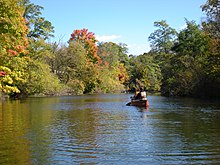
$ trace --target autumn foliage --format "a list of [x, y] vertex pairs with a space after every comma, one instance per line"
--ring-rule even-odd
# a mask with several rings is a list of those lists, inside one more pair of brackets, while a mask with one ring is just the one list
[[26, 53], [26, 48], [28, 44], [27, 36], [28, 30], [25, 20], [22, 15], [23, 15], [23, 9], [18, 5], [18, 1], [16, 0], [0, 0], [0, 27], [0, 33], [1, 31], [0, 40], [1, 46], [3, 50], [7, 51], [8, 55], [12, 56], [17, 55], [22, 53]]
[[74, 41], [78, 42], [83, 43], [85, 50], [86, 48], [86, 53], [88, 58], [91, 62], [96, 63], [96, 62], [101, 63], [101, 60], [99, 56], [97, 55], [98, 49], [97, 44], [96, 46], [97, 41], [95, 37], [94, 33], [90, 32], [88, 32], [88, 29], [84, 29], [86, 28], [79, 30], [74, 30], [69, 41], [69, 42]]
[[24, 10], [19, 4], [19, 0], [0, 0], [0, 57], [0, 90], [7, 94], [14, 93], [19, 93], [20, 91], [18, 86], [24, 82], [24, 68], [26, 64], [24, 56], [27, 53], [26, 48], [28, 45], [28, 41], [27, 37], [28, 29], [26, 25], [25, 19], [23, 18], [23, 14]]

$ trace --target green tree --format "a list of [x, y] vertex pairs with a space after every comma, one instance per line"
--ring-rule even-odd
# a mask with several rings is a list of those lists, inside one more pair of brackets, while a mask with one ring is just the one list
[[84, 68], [85, 70], [86, 62], [86, 50], [84, 49], [82, 44], [77, 42], [71, 42], [68, 47], [64, 47], [64, 46], [57, 52], [56, 59], [56, 66], [55, 71], [61, 81], [62, 82], [66, 84], [73, 79], [77, 79], [81, 77], [82, 71]]
[[104, 43], [99, 43], [98, 48], [98, 54], [102, 61], [104, 66], [108, 67], [109, 71], [116, 74], [120, 82], [126, 84], [128, 79], [127, 68], [126, 70], [126, 65], [128, 65], [128, 61], [127, 50], [126, 45], [121, 43], [119, 44], [118, 44], [111, 42], [106, 42]]
[[166, 95], [185, 96], [190, 96], [197, 95], [199, 92], [200, 86], [202, 86], [204, 82], [205, 73], [206, 69], [207, 54], [208, 50], [208, 39], [206, 34], [200, 29], [198, 25], [196, 25], [194, 21], [186, 21], [187, 27], [179, 33], [174, 46], [172, 49], [175, 53], [170, 59], [168, 64], [164, 65], [162, 71], [163, 75], [162, 88], [162, 94]]
[[127, 45], [123, 43], [119, 43], [118, 46], [119, 44], [119, 52], [118, 56], [119, 56], [120, 63], [123, 63], [125, 66], [128, 65], [128, 59], [129, 61], [128, 56], [128, 54], [127, 56], [128, 50]]
[[98, 85], [97, 80], [98, 80], [100, 65], [92, 62], [88, 58], [84, 43], [79, 42], [74, 40], [72, 40], [67, 47], [65, 46], [60, 47], [56, 53], [56, 55], [54, 63], [54, 72], [59, 78], [62, 83], [65, 84], [67, 92], [69, 93], [76, 94], [89, 93], [93, 93]]
[[208, 62], [207, 66], [208, 66], [207, 74], [207, 78], [208, 80], [206, 86], [206, 94], [213, 97], [220, 97], [220, 4], [219, 0], [207, 0], [206, 5], [205, 3], [202, 7], [202, 11], [206, 13], [206, 18], [202, 23], [204, 31], [208, 34], [210, 38], [209, 47]]
[[110, 66], [114, 66], [119, 62], [124, 64], [127, 65], [128, 63], [127, 47], [126, 46], [128, 45], [121, 43], [117, 44], [112, 42], [102, 42], [98, 44], [98, 55], [101, 59], [103, 62], [103, 63], [107, 62]]
[[29, 39], [29, 46], [27, 47], [28, 51], [29, 52], [27, 56], [28, 56], [33, 60], [39, 61], [49, 65], [51, 68], [52, 70], [53, 66], [53, 61], [55, 57], [55, 50], [54, 50], [57, 45], [54, 43], [49, 43], [42, 39], [37, 40], [31, 39]]
[[148, 38], [151, 44], [151, 51], [163, 53], [169, 53], [170, 51], [177, 33], [175, 29], [171, 28], [166, 22], [167, 21], [164, 20], [160, 21], [154, 22], [154, 26], [159, 29], [155, 30], [153, 33], [152, 32]]
[[216, 38], [219, 39], [220, 37], [220, 8], [220, 4], [219, 0], [207, 0], [206, 4], [202, 5], [202, 11], [205, 12], [207, 17], [206, 18], [202, 23], [204, 29], [210, 34], [212, 38]]
[[147, 90], [152, 91], [160, 91], [161, 79], [161, 72], [160, 68], [158, 64], [154, 62], [154, 60], [153, 55], [152, 57], [150, 53], [145, 53], [145, 54], [137, 56], [138, 57], [132, 56], [130, 58], [130, 66], [129, 70], [130, 84], [130, 89], [135, 88], [139, 88], [142, 86], [146, 88]]
[[110, 42], [106, 42], [102, 43], [99, 43], [98, 48], [98, 54], [101, 59], [103, 63], [108, 63], [109, 66], [116, 66], [118, 64], [119, 60], [119, 47], [116, 43]]
[[40, 39], [35, 41], [34, 39], [29, 39], [29, 45], [27, 48], [29, 52], [28, 55], [29, 61], [26, 68], [28, 69], [26, 71], [27, 75], [27, 79], [26, 83], [22, 87], [23, 92], [27, 94], [38, 94], [49, 95], [53, 95], [61, 91], [61, 85], [58, 78], [53, 72], [53, 65], [55, 57], [54, 48], [54, 44], [51, 44], [44, 41], [46, 40]]
[[194, 58], [202, 57], [206, 56], [208, 49], [208, 38], [206, 34], [201, 30], [199, 25], [197, 25], [194, 21], [190, 21], [186, 20], [186, 23], [187, 27], [181, 31], [180, 32], [178, 35], [178, 37], [175, 44], [172, 49], [180, 55], [186, 55], [190, 56]]
[[220, 2], [217, 0], [207, 0], [206, 4], [202, 6], [202, 10], [206, 13], [206, 20], [205, 20], [202, 22], [203, 28], [211, 38], [209, 53], [210, 51], [209, 58], [209, 73], [218, 81], [217, 79], [220, 77], [220, 43]]
[[30, 2], [30, 0], [21, 0], [20, 4], [25, 10], [23, 14], [23, 17], [26, 19], [27, 23], [26, 23], [30, 30], [28, 34], [28, 36], [29, 38], [38, 39], [40, 38], [46, 40], [53, 36], [54, 30], [54, 28], [50, 22], [40, 15], [42, 15], [42, 12], [40, 12], [44, 9], [42, 6], [36, 5]]
[[51, 72], [51, 69], [49, 65], [41, 61], [30, 59], [27, 68], [28, 75], [26, 83], [22, 86], [23, 90], [23, 92], [27, 94], [28, 95], [40, 94], [43, 95], [56, 95], [56, 94], [61, 92], [62, 88], [62, 87], [57, 76]]
[[[96, 91], [99, 92], [105, 93], [120, 92], [124, 90], [125, 88], [123, 84], [122, 85], [123, 81], [124, 80], [120, 80], [119, 77], [119, 73], [124, 73], [118, 68], [113, 69], [108, 66], [104, 65], [99, 68], [98, 83], [97, 88], [96, 86]], [[127, 73], [127, 71], [125, 71], [123, 72]], [[123, 69], [123, 64], [122, 67]]]

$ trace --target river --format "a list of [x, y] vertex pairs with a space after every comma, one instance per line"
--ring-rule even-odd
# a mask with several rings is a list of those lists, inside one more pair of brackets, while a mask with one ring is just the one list
[[65, 164], [166, 164], [220, 164], [220, 101], [210, 101], [186, 98], [169, 98], [158, 96], [148, 96], [149, 104], [149, 108], [140, 108], [126, 105], [129, 101], [130, 94], [107, 94], [105, 95], [69, 96], [55, 97], [41, 97], [29, 98], [22, 100], [7, 100], [0, 103], [0, 164], [19, 164], [23, 165], [28, 164], [44, 165]]

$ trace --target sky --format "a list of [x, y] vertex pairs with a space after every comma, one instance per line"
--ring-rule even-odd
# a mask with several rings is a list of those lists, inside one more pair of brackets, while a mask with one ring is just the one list
[[165, 20], [169, 26], [179, 31], [185, 27], [185, 18], [190, 21], [194, 20], [196, 23], [200, 24], [203, 17], [205, 16], [201, 9], [201, 5], [205, 4], [207, 0], [31, 0], [32, 3], [44, 7], [42, 14], [45, 19], [51, 22], [54, 27], [55, 33], [55, 37], [50, 42], [59, 41], [65, 43], [69, 40], [71, 34], [74, 30], [86, 28], [89, 32], [93, 32], [98, 40], [101, 42], [108, 42], [123, 43], [127, 45], [128, 50], [128, 54], [139, 55], [149, 51], [150, 49], [148, 38], [156, 29], [153, 22], [158, 21]]

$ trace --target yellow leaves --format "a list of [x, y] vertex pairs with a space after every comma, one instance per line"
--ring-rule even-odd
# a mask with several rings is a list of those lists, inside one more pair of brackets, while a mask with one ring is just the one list
[[0, 66], [0, 70], [6, 72], [7, 73], [11, 73], [11, 71], [8, 67], [2, 66]]
[[2, 83], [6, 83], [10, 85], [13, 83], [13, 82], [12, 78], [8, 75], [7, 75], [3, 77], [1, 81]]
[[16, 83], [20, 83], [23, 82], [24, 84], [25, 80], [21, 77], [23, 77], [23, 73], [20, 71], [13, 71], [9, 68], [4, 66], [0, 66], [0, 71], [6, 72], [5, 73], [5, 75], [1, 77], [0, 78], [0, 90], [7, 94], [12, 93], [20, 93], [20, 91], [17, 86], [15, 86]]
[[17, 87], [13, 86], [6, 85], [3, 89], [2, 91], [5, 93], [12, 93], [12, 92], [16, 93], [20, 93], [20, 91]]

